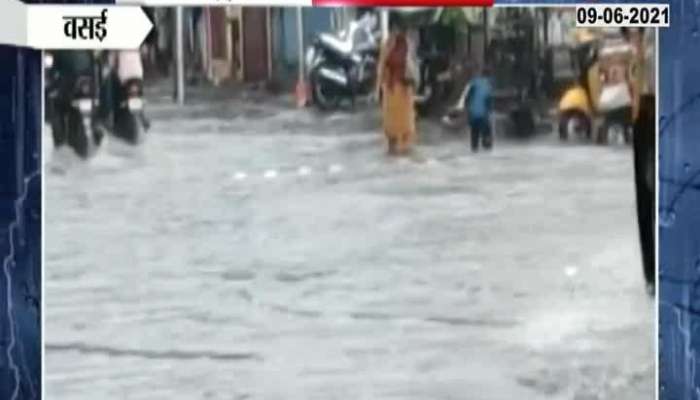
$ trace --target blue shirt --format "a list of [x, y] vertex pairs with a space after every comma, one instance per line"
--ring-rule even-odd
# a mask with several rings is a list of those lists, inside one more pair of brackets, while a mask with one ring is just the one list
[[466, 99], [468, 115], [470, 119], [475, 118], [487, 118], [489, 114], [491, 105], [492, 89], [490, 82], [487, 77], [475, 77], [470, 84], [471, 86], [467, 94]]

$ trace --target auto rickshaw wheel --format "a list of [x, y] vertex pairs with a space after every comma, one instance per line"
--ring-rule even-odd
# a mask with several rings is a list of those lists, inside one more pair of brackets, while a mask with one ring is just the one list
[[603, 123], [598, 133], [596, 143], [604, 145], [621, 136], [624, 143], [626, 144], [630, 144], [632, 140], [631, 108], [626, 107], [609, 112], [605, 115]]
[[591, 138], [591, 129], [592, 124], [590, 119], [586, 114], [579, 110], [568, 110], [561, 113], [559, 124], [559, 136], [562, 141], [566, 141], [571, 139], [576, 136], [582, 136], [586, 138]]
[[624, 143], [629, 143], [629, 128], [624, 124], [620, 122], [610, 122], [606, 121], [601, 127], [597, 136], [597, 140], [595, 141], [599, 144], [604, 145], [615, 142], [613, 141], [621, 136], [622, 136]]

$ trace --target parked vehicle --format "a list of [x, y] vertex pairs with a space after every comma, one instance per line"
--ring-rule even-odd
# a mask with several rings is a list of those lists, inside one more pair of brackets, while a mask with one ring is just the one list
[[637, 80], [631, 75], [637, 69], [634, 64], [633, 48], [620, 37], [601, 37], [584, 31], [575, 50], [579, 73], [579, 81], [564, 93], [559, 104], [559, 133], [562, 141], [578, 136], [593, 140], [603, 145], [621, 136], [626, 144], [631, 142], [631, 128], [636, 117], [639, 103], [638, 90], [632, 87]]
[[522, 139], [533, 137], [538, 132], [535, 121], [535, 115], [541, 86], [537, 83], [540, 79], [541, 71], [537, 57], [538, 27], [535, 10], [523, 8], [504, 8], [496, 12], [494, 24], [488, 28], [488, 37], [487, 50], [485, 56], [485, 64], [490, 71], [494, 93], [494, 108], [507, 115], [508, 119], [503, 131], [506, 136]]
[[409, 32], [416, 33], [416, 51], [415, 55], [419, 73], [416, 84], [415, 105], [419, 115], [424, 116], [430, 113], [444, 104], [452, 93], [454, 78], [452, 69], [453, 65], [453, 56], [455, 51], [456, 33], [454, 26], [440, 23], [445, 7], [401, 7], [390, 10], [390, 17], [402, 20]]
[[433, 24], [419, 28], [420, 38], [417, 54], [419, 69], [419, 81], [416, 92], [416, 104], [418, 112], [422, 115], [427, 114], [436, 107], [448, 100], [454, 85], [454, 78], [452, 70], [452, 55], [454, 51], [454, 41], [455, 35], [454, 28], [440, 25]]
[[376, 82], [377, 65], [380, 47], [380, 36], [376, 14], [366, 13], [360, 19], [350, 22], [348, 29], [335, 34], [320, 33], [306, 53], [306, 67], [312, 95], [312, 99], [317, 106], [325, 110], [335, 109], [339, 106], [342, 99], [349, 99], [353, 104], [357, 96], [367, 96], [373, 93]]

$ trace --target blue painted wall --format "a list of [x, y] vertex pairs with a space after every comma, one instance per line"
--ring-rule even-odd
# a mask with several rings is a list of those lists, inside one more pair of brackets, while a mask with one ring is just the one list
[[697, 131], [700, 124], [700, 9], [700, 2], [684, 0], [672, 2], [671, 27], [662, 31], [660, 43], [660, 87], [659, 208], [660, 335], [660, 400], [698, 399], [700, 394], [700, 329], [700, 138]]
[[[42, 274], [41, 255], [41, 116], [42, 112], [41, 95], [41, 51], [5, 46], [0, 46], [0, 135], [0, 258], [2, 262], [2, 270], [0, 274], [0, 399], [19, 400], [41, 399], [41, 278]], [[26, 3], [114, 3], [109, 0], [33, 0]]]
[[40, 159], [41, 91], [41, 55], [39, 51], [0, 46], [0, 105], [0, 253], [2, 261], [0, 281], [0, 399], [39, 399], [41, 392], [41, 350], [40, 346], [41, 322], [40, 312], [41, 296], [41, 190]]
[[[275, 8], [272, 19], [273, 33], [273, 54], [274, 74], [279, 78], [284, 78], [297, 72], [298, 65], [298, 53], [297, 8]], [[304, 45], [306, 49], [313, 39], [318, 33], [331, 31], [331, 19], [332, 9], [328, 8], [306, 8], [303, 10], [304, 32]]]

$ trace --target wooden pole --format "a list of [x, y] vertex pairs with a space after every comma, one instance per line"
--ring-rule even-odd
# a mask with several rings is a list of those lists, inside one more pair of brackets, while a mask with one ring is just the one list
[[386, 41], [389, 35], [389, 10], [385, 8], [384, 7], [381, 11], [381, 26], [382, 42]]
[[297, 107], [301, 108], [306, 105], [308, 96], [308, 88], [305, 79], [304, 40], [303, 17], [303, 7], [297, 7], [297, 24], [298, 46], [298, 79], [295, 91], [295, 95], [297, 102]]

